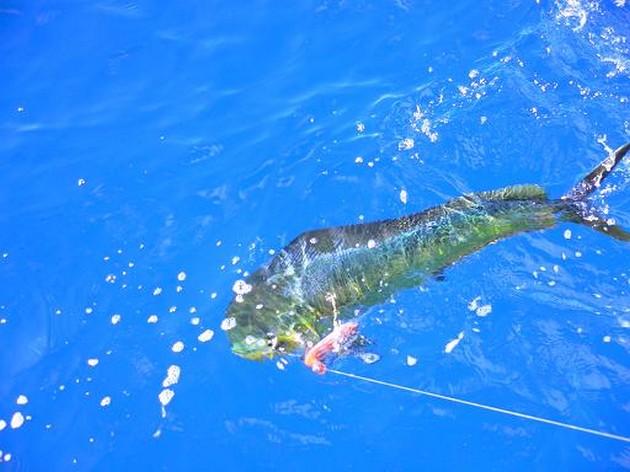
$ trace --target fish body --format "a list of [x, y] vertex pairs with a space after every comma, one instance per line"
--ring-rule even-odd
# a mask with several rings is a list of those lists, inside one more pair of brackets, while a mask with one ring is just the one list
[[560, 199], [550, 201], [544, 189], [536, 185], [520, 185], [462, 196], [435, 207], [399, 218], [367, 223], [319, 229], [302, 233], [284, 248], [266, 265], [255, 271], [242, 285], [246, 288], [230, 304], [227, 313], [233, 327], [228, 333], [234, 353], [250, 359], [263, 359], [304, 349], [320, 341], [332, 327], [330, 320], [338, 314], [343, 320], [352, 317], [355, 309], [384, 301], [395, 292], [422, 284], [462, 258], [492, 243], [516, 234], [549, 228], [564, 220], [586, 224], [599, 231], [624, 240], [630, 239], [628, 233], [598, 217], [589, 207], [585, 199], [613, 169], [630, 148], [629, 143], [617, 150]]

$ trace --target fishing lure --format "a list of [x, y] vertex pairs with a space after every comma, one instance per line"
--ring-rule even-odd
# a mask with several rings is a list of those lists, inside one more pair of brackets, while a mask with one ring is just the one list
[[325, 358], [331, 354], [338, 353], [349, 346], [358, 334], [358, 322], [350, 321], [335, 326], [331, 332], [313, 346], [307, 349], [304, 359], [305, 365], [309, 367], [315, 372], [319, 374], [324, 374], [327, 368], [324, 362]]

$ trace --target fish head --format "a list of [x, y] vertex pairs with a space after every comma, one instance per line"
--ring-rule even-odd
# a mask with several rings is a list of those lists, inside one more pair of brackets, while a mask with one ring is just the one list
[[251, 360], [260, 360], [271, 359], [275, 357], [290, 354], [302, 348], [302, 343], [298, 334], [293, 332], [268, 332], [264, 333], [260, 332], [255, 334], [251, 332], [240, 340], [232, 342], [232, 351], [239, 356]]
[[252, 360], [262, 360], [293, 353], [304, 349], [305, 343], [299, 323], [296, 323], [297, 317], [292, 309], [294, 303], [292, 299], [283, 295], [276, 287], [258, 280], [255, 273], [251, 280], [238, 282], [234, 288], [236, 294], [229, 307], [224, 322], [224, 327], [232, 346], [232, 351], [238, 356]]

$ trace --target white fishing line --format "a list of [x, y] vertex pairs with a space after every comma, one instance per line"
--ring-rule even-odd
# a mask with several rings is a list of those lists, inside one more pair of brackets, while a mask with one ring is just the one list
[[354, 379], [409, 392], [429, 397], [469, 406], [524, 419], [538, 422], [585, 433], [601, 437], [615, 440], [630, 443], [630, 437], [618, 435], [549, 419], [493, 406], [439, 394], [372, 378], [328, 368], [327, 372]]

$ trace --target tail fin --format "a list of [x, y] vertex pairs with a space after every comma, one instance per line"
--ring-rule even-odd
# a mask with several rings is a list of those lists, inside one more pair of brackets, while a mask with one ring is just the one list
[[595, 169], [579, 182], [568, 192], [562, 198], [562, 200], [580, 201], [584, 199], [597, 188], [599, 188], [602, 182], [612, 171], [623, 158], [630, 149], [630, 143], [627, 143], [616, 150], [599, 164]]
[[630, 233], [615, 225], [613, 221], [604, 219], [586, 202], [586, 198], [594, 191], [601, 186], [602, 181], [609, 175], [630, 149], [630, 142], [617, 149], [605, 159], [592, 171], [563, 196], [560, 198], [563, 202], [568, 203], [571, 210], [570, 214], [568, 215], [569, 219], [585, 224], [600, 232], [607, 234], [619, 240], [630, 241]]

